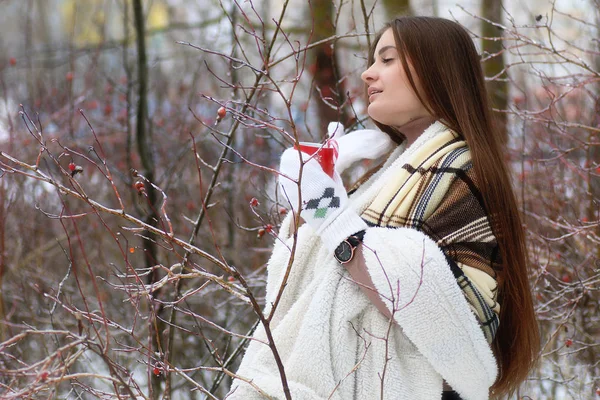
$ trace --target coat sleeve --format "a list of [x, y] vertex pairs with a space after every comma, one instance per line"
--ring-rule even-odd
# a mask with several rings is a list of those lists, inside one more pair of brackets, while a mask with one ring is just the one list
[[363, 253], [368, 271], [375, 288], [405, 334], [428, 360], [436, 371], [466, 400], [489, 399], [489, 388], [496, 380], [497, 368], [493, 354], [478, 323], [454, 277], [442, 251], [428, 236], [414, 229], [406, 228], [395, 229], [375, 227], [368, 229], [364, 238]]

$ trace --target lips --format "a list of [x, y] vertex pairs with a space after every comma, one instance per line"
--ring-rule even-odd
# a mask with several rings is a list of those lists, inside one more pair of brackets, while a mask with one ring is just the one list
[[373, 101], [373, 96], [382, 92], [383, 91], [373, 87], [369, 87], [368, 90], [369, 103]]
[[369, 87], [368, 90], [368, 95], [369, 97], [374, 94], [382, 92], [383, 91], [373, 87]]

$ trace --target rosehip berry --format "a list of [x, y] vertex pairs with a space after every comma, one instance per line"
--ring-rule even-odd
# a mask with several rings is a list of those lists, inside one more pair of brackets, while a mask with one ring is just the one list
[[154, 367], [153, 370], [153, 374], [156, 376], [160, 376], [161, 372], [159, 368], [158, 367]]
[[269, 233], [272, 232], [273, 226], [271, 224], [267, 224], [265, 227], [265, 231]]
[[250, 206], [255, 207], [259, 205], [260, 204], [257, 199], [253, 197], [250, 201]]
[[145, 191], [145, 186], [143, 182], [144, 181], [138, 180], [134, 183], [134, 188], [137, 190], [140, 195], [144, 193]]
[[568, 274], [564, 274], [562, 277], [562, 281], [566, 283], [570, 283], [571, 281], [571, 276]]
[[74, 162], [70, 162], [68, 166], [69, 170], [72, 172], [74, 172], [76, 168], [76, 166]]
[[229, 276], [228, 279], [229, 282], [234, 282], [235, 280], [236, 279], [232, 276]]
[[223, 119], [226, 115], [226, 109], [224, 107], [220, 107], [217, 111], [217, 115], [219, 120]]
[[565, 344], [566, 347], [570, 347], [574, 344], [573, 343], [572, 339], [566, 339]]
[[17, 62], [16, 58], [15, 57], [11, 57], [9, 60], [9, 62], [11, 66], [15, 66]]
[[40, 380], [43, 382], [45, 382], [47, 379], [49, 375], [50, 374], [46, 371], [43, 371], [40, 375]]
[[71, 82], [73, 79], [73, 73], [74, 72], [70, 71], [66, 73], [65, 79], [69, 82]]
[[281, 207], [279, 210], [280, 215], [285, 215], [289, 212], [288, 211], [285, 207]]
[[265, 229], [261, 228], [260, 228], [257, 233], [257, 238], [261, 238], [263, 237], [265, 233]]

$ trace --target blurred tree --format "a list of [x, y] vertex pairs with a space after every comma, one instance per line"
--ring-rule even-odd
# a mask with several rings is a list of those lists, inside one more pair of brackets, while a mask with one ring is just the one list
[[[327, 124], [332, 121], [340, 121], [347, 124], [349, 120], [349, 115], [342, 106], [345, 100], [344, 84], [340, 80], [340, 73], [337, 56], [335, 50], [335, 42], [328, 42], [318, 46], [313, 50], [309, 60], [310, 70], [313, 75], [313, 94], [317, 99], [320, 132], [322, 136], [326, 131]], [[334, 21], [334, 5], [332, 0], [316, 0], [312, 2], [313, 26], [314, 31], [311, 39], [311, 43], [320, 41], [336, 34], [336, 27]]]
[[[502, 72], [505, 68], [505, 62], [503, 52], [502, 31], [491, 23], [501, 23], [502, 19], [503, 4], [501, 0], [482, 0], [480, 11], [483, 18], [482, 27], [482, 52], [485, 57], [491, 57], [482, 64], [486, 78], [495, 77], [495, 79], [487, 82], [487, 88], [494, 108], [501, 110], [506, 110], [508, 102], [508, 85], [506, 81], [506, 73]], [[507, 120], [506, 113], [501, 112], [495, 114], [497, 126], [500, 131], [504, 133], [503, 137], [505, 142], [507, 139]]]
[[[595, 145], [589, 146], [588, 149], [589, 153], [588, 160], [595, 160], [597, 166], [592, 169], [588, 169], [589, 186], [590, 201], [587, 215], [588, 221], [598, 221], [600, 218], [600, 133], [591, 131], [590, 138], [595, 138]], [[597, 51], [593, 58], [594, 71], [600, 71], [600, 0], [592, 0], [596, 14], [596, 41]], [[595, 84], [595, 105], [594, 120], [590, 121], [590, 125], [600, 127], [600, 80]], [[596, 246], [596, 261], [600, 266], [600, 246]], [[600, 238], [600, 222], [596, 227], [596, 236]]]
[[[136, 122], [136, 144], [143, 170], [143, 174], [149, 183], [156, 184], [156, 169], [153, 156], [153, 140], [148, 125], [148, 72], [145, 36], [145, 18], [142, 0], [133, 0], [134, 23], [136, 35], [138, 79], [138, 98]], [[150, 233], [146, 231], [143, 236], [145, 265], [151, 273], [147, 276], [147, 283], [151, 285], [159, 280], [159, 269], [153, 267], [159, 264], [157, 246]], [[157, 212], [158, 206], [157, 191], [149, 184], [145, 184], [151, 209], [145, 219], [147, 224], [157, 227], [159, 219]], [[160, 306], [156, 314], [151, 314], [156, 320], [150, 326], [156, 330], [151, 335], [153, 349], [159, 353], [164, 347], [162, 340], [162, 334], [164, 326], [162, 319], [156, 317], [164, 307]], [[156, 374], [152, 374], [152, 392], [153, 398], [158, 399], [162, 387]], [[156, 298], [160, 293], [160, 289], [151, 294]]]
[[383, 0], [382, 2], [389, 20], [397, 16], [402, 15], [412, 15], [413, 13], [412, 9], [410, 5], [410, 0]]
[[433, 16], [439, 17], [439, 1], [437, 0], [432, 0], [432, 12]]
[[[105, 0], [88, 0], [84, 3], [73, 0], [61, 0], [60, 5], [61, 20], [66, 21], [62, 26], [63, 33], [68, 37], [72, 36], [75, 45], [82, 46], [100, 45], [109, 37], [117, 37], [118, 32], [121, 28], [120, 23], [119, 7], [114, 7]], [[169, 26], [169, 10], [163, 0], [155, 0], [148, 3], [145, 18], [145, 24], [146, 30], [154, 30], [163, 29]], [[42, 1], [39, 7], [47, 3]], [[40, 7], [40, 12], [45, 11]], [[131, 27], [124, 28], [122, 29], [131, 29]]]

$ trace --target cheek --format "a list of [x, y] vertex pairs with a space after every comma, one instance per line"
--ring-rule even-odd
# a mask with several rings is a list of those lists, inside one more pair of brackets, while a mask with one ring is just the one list
[[368, 115], [374, 120], [380, 123], [391, 126], [401, 126], [412, 118], [424, 115], [425, 110], [415, 94], [410, 88], [398, 89], [389, 92], [376, 98], [376, 100], [368, 106], [367, 111]]

